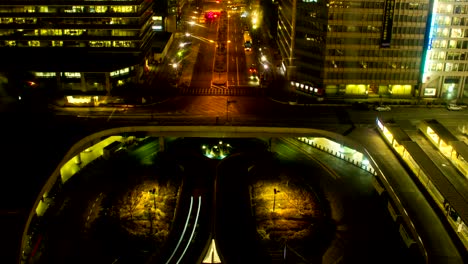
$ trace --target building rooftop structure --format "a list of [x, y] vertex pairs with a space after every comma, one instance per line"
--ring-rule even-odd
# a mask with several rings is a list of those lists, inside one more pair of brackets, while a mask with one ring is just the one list
[[468, 222], [468, 196], [466, 190], [466, 184], [461, 186], [457, 184], [453, 184], [449, 178], [447, 178], [421, 148], [416, 142], [410, 141], [401, 142], [407, 150], [411, 153], [411, 156], [419, 166], [424, 171], [426, 176], [430, 178], [430, 180], [434, 185], [437, 190], [438, 190], [445, 200], [447, 200], [457, 213], [464, 222]]
[[451, 141], [458, 141], [457, 137], [456, 137], [444, 126], [436, 120], [434, 119], [428, 119], [422, 121], [421, 125], [425, 125], [429, 127], [443, 140], [447, 143]]

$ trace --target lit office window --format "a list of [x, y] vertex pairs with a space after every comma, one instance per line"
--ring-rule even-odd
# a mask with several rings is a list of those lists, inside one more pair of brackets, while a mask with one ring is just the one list
[[129, 73], [130, 68], [127, 67], [127, 68], [120, 69], [112, 72], [110, 72], [110, 76], [113, 76], [111, 77], [116, 76], [123, 75]]
[[34, 6], [24, 6], [24, 12], [27, 13], [34, 13], [36, 9], [36, 7]]
[[77, 29], [64, 29], [63, 34], [66, 35], [75, 36], [82, 35], [84, 31], [85, 31], [87, 30]]
[[69, 7], [70, 8], [64, 10], [65, 13], [80, 13], [84, 12], [84, 7], [82, 6], [73, 6]]
[[133, 46], [131, 41], [113, 41], [113, 47], [124, 47], [126, 48], [131, 47]]
[[37, 47], [41, 46], [40, 45], [40, 41], [34, 40], [32, 41], [28, 41], [28, 46]]
[[4, 24], [8, 24], [13, 23], [13, 18], [1, 18], [0, 21], [0, 23]]
[[112, 9], [113, 12], [120, 13], [130, 13], [135, 12], [136, 8], [133, 6], [113, 6]]
[[449, 35], [449, 29], [447, 28], [437, 28], [436, 35], [440, 37], [448, 37]]
[[461, 38], [463, 37], [462, 30], [463, 29], [458, 28], [454, 28], [451, 31], [451, 33], [450, 37], [455, 38]]
[[6, 36], [14, 34], [14, 31], [10, 29], [0, 29], [0, 36]]
[[89, 43], [90, 47], [111, 47], [111, 41], [90, 41]]
[[440, 51], [439, 53], [438, 51], [438, 55], [437, 58], [441, 60], [445, 60], [446, 56], [446, 52], [444, 51]]
[[41, 29], [40, 31], [40, 35], [45, 36], [61, 36], [62, 34], [62, 30], [60, 29]]
[[51, 41], [51, 45], [54, 47], [62, 47], [63, 45], [63, 41]]
[[408, 9], [412, 10], [416, 10], [419, 9], [419, 3], [409, 3], [408, 5]]
[[5, 41], [5, 46], [11, 46], [12, 47], [16, 46], [16, 41]]
[[93, 12], [98, 13], [103, 13], [107, 12], [108, 8], [107, 6], [90, 6], [90, 12], [95, 13]]
[[447, 40], [436, 40], [434, 43], [434, 47], [437, 48], [447, 48]]
[[135, 30], [127, 30], [115, 29], [117, 30], [112, 30], [112, 36], [137, 36], [139, 32]]
[[437, 13], [446, 13], [451, 14], [453, 11], [453, 6], [449, 4], [445, 4], [439, 3], [438, 7], [437, 8]]
[[44, 13], [48, 13], [49, 11], [49, 7], [47, 6], [39, 6], [39, 12]]
[[453, 69], [453, 63], [446, 63], [445, 67], [445, 71], [452, 71]]
[[25, 18], [15, 18], [14, 21], [14, 23], [21, 24], [27, 23], [26, 22]]
[[35, 75], [36, 77], [45, 78], [52, 78], [56, 76], [56, 73], [54, 72], [36, 72]]
[[455, 49], [456, 47], [456, 43], [458, 43], [454, 40], [450, 40], [449, 43], [449, 48], [451, 49]]

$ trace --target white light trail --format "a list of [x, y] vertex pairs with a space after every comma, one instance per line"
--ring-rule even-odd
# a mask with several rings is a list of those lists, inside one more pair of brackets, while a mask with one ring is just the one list
[[192, 232], [188, 241], [187, 242], [186, 246], [178, 261], [177, 260], [177, 264], [179, 264], [179, 263], [185, 254], [193, 238], [197, 224], [199, 216], [201, 204], [201, 196], [199, 196], [198, 199], [198, 206], [197, 213], [194, 225], [193, 226]]
[[180, 245], [181, 242], [183, 238], [186, 231], [187, 227], [190, 217], [193, 205], [193, 196], [191, 196], [189, 212], [188, 213], [185, 225], [182, 233], [177, 244], [175, 249], [173, 251], [170, 257], [166, 262], [166, 264], [168, 264], [174, 256], [175, 253]]

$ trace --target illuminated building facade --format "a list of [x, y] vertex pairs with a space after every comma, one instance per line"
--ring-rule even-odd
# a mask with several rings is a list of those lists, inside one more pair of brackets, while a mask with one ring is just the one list
[[1, 0], [0, 5], [0, 54], [2, 59], [1, 66], [3, 71], [17, 70], [34, 72], [37, 78], [51, 81], [58, 84], [60, 88], [67, 90], [93, 91], [94, 90], [109, 91], [115, 86], [129, 81], [138, 82], [146, 71], [153, 37], [152, 24], [152, 0], [46, 0]]
[[468, 10], [468, 0], [433, 0], [432, 13], [429, 24], [427, 51], [425, 55], [424, 71], [421, 79], [422, 87], [420, 96], [440, 98], [449, 101], [468, 97]]
[[283, 69], [296, 90], [307, 93], [323, 92], [328, 96], [412, 98], [419, 93], [427, 25], [430, 7], [429, 0], [370, 0], [338, 1], [316, 0], [283, 0], [279, 2], [277, 40], [283, 60]]

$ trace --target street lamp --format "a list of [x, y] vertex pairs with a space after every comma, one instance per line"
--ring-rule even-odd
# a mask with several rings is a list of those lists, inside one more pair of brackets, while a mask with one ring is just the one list
[[172, 66], [174, 70], [174, 72], [177, 78], [178, 75], [178, 65], [179, 67], [178, 63], [173, 63]]
[[280, 191], [275, 188], [274, 189], [274, 194], [273, 209], [273, 213], [275, 209], [276, 195], [276, 194], [280, 192]]

